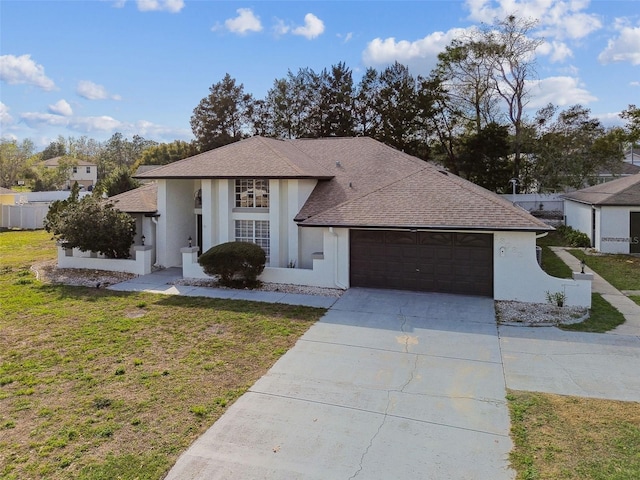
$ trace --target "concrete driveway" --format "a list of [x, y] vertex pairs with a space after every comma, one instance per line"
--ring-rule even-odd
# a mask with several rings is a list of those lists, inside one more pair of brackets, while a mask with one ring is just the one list
[[508, 454], [512, 447], [509, 435], [509, 419], [505, 398], [505, 382], [492, 298], [360, 289], [350, 289], [288, 352], [199, 439], [182, 456], [166, 478], [171, 479], [391, 479], [513, 479], [515, 473], [508, 468]]

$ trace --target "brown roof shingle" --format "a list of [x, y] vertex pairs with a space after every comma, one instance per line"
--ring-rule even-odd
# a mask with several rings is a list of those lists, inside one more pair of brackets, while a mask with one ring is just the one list
[[298, 149], [294, 147], [292, 142], [256, 136], [218, 148], [136, 175], [136, 178], [286, 178], [330, 178], [331, 175], [318, 166], [311, 158]]
[[114, 204], [114, 208], [127, 213], [153, 213], [157, 212], [157, 183], [151, 183], [135, 189], [110, 197], [108, 201]]
[[621, 178], [566, 194], [561, 197], [578, 202], [594, 205], [625, 206], [640, 206], [640, 174], [636, 174]]

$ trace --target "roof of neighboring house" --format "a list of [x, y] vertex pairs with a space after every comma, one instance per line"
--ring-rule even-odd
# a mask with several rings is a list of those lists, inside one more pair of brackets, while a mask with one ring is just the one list
[[609, 175], [615, 177], [632, 175], [640, 172], [640, 156], [638, 156], [638, 164], [633, 164], [625, 162], [621, 162], [619, 166], [619, 170], [614, 173], [609, 170], [602, 170], [597, 174], [600, 176], [605, 176]]
[[640, 206], [640, 174], [635, 174], [614, 180], [562, 195], [563, 198], [582, 203], [594, 205], [625, 206]]
[[166, 179], [189, 178], [312, 178], [318, 179], [331, 178], [330, 174], [320, 167], [307, 155], [300, 150], [294, 147], [292, 142], [256, 136], [208, 151], [140, 174], [135, 174], [136, 178], [145, 179], [162, 178]]
[[59, 156], [59, 157], [50, 158], [42, 162], [45, 166], [50, 167], [54, 167], [58, 166], [61, 159], [65, 158], [70, 161], [72, 161], [75, 165], [80, 166], [96, 166], [96, 164], [91, 162], [86, 161], [72, 158], [73, 157], [63, 157]]
[[0, 187], [0, 194], [16, 194], [19, 192], [16, 192], [10, 189], [4, 187]]
[[162, 166], [163, 165], [142, 165], [137, 168], [137, 169], [134, 175], [135, 176], [153, 170]]
[[157, 213], [157, 183], [151, 183], [135, 189], [110, 197], [108, 201], [114, 204], [114, 208], [127, 213]]
[[449, 173], [438, 167], [367, 137], [282, 140], [252, 137], [139, 175], [140, 178], [314, 178], [319, 180], [307, 201], [294, 219], [303, 226], [382, 227], [545, 231], [553, 229], [522, 209], [483, 188]]

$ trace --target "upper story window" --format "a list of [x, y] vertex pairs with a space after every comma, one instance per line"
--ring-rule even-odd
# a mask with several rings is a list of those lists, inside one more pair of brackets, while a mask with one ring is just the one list
[[91, 167], [89, 166], [86, 167], [86, 172], [87, 174], [91, 173]]
[[75, 165], [73, 168], [72, 166], [72, 170], [74, 174], [78, 173], [78, 169]]
[[260, 208], [269, 208], [269, 181], [266, 179], [237, 179], [235, 182], [235, 207]]

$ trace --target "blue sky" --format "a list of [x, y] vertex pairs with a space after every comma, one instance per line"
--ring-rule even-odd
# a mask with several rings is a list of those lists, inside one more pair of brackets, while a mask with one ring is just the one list
[[437, 55], [460, 32], [511, 13], [539, 20], [535, 36], [546, 40], [537, 53], [537, 77], [531, 85], [530, 112], [550, 102], [565, 108], [580, 102], [608, 126], [622, 124], [617, 114], [631, 103], [640, 104], [640, 1], [589, 0], [343, 1], [288, 1], [122, 0], [66, 1], [0, 0], [0, 137], [33, 140], [39, 148], [58, 138], [87, 136], [102, 141], [118, 131], [130, 138], [135, 134], [160, 142], [192, 138], [189, 122], [193, 110], [211, 86], [228, 73], [257, 98], [263, 98], [275, 80], [306, 66], [318, 71], [342, 61], [353, 70], [356, 82], [367, 67], [382, 69], [396, 60], [409, 66], [412, 74], [427, 74], [435, 64]]

